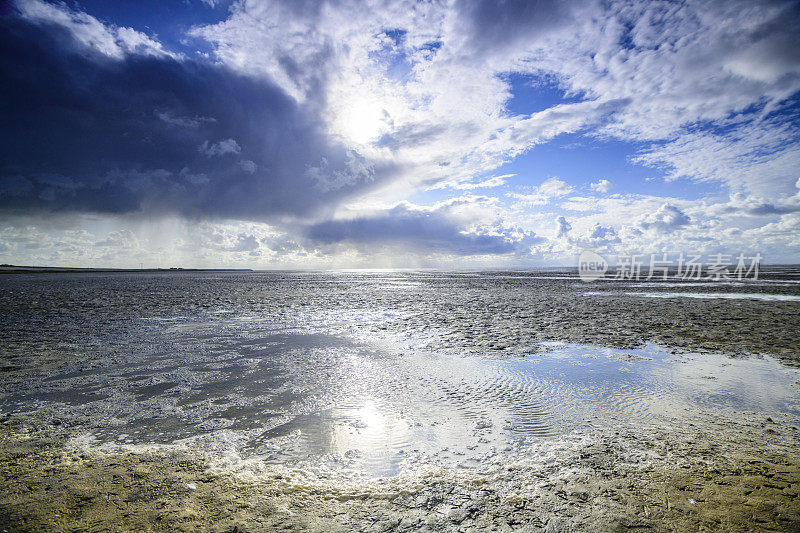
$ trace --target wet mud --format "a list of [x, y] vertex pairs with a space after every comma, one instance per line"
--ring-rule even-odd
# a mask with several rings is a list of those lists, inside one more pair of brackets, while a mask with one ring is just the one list
[[790, 268], [766, 273], [762, 282], [698, 284], [601, 282], [587, 284], [560, 272], [194, 273], [8, 275], [2, 280], [0, 335], [0, 528], [10, 531], [263, 531], [286, 530], [341, 531], [631, 531], [791, 531], [800, 529], [800, 275]]

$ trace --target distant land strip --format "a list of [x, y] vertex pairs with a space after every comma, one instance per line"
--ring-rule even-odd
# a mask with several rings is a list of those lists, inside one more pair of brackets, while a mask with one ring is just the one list
[[179, 267], [161, 268], [106, 268], [84, 267], [64, 267], [42, 266], [24, 266], [5, 264], [0, 264], [0, 274], [33, 273], [89, 273], [112, 272], [116, 273], [133, 272], [173, 272], [177, 271], [194, 272], [241, 272], [252, 271], [252, 269], [246, 268], [183, 268]]

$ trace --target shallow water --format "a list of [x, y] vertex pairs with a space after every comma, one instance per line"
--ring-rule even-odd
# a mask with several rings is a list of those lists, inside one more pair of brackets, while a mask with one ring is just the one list
[[[433, 465], [481, 470], [483, 458], [500, 451], [522, 452], [531, 439], [553, 438], [577, 429], [627, 422], [651, 423], [659, 416], [690, 417], [695, 413], [750, 411], [769, 416], [800, 416], [799, 372], [768, 357], [734, 359], [721, 354], [675, 355], [654, 344], [632, 351], [556, 342], [541, 343], [527, 355], [499, 358], [466, 356], [417, 348], [389, 334], [365, 341], [329, 332], [348, 317], [291, 327], [257, 317], [223, 310], [206, 319], [148, 317], [120, 352], [109, 353], [91, 362], [27, 380], [3, 391], [0, 401], [1, 412], [36, 414], [42, 420], [71, 426], [75, 432], [90, 434], [101, 442], [180, 444], [209, 448], [234, 445], [241, 456], [258, 457], [269, 463], [331, 465], [380, 476], [395, 475], [408, 466]], [[371, 321], [398, 319], [401, 315], [373, 314]]]
[[[751, 293], [732, 293], [728, 292], [710, 293], [686, 292], [625, 292], [623, 293], [617, 293], [625, 296], [649, 298], [684, 298], [707, 299], [759, 300], [764, 301], [800, 301], [800, 296], [794, 295], [773, 294]], [[606, 296], [616, 294], [611, 292], [586, 292], [585, 295], [590, 296]]]

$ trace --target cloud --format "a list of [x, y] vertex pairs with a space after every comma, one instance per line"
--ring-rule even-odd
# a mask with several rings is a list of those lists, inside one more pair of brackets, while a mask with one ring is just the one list
[[9, 197], [24, 196], [32, 191], [34, 187], [33, 183], [31, 181], [20, 175], [12, 175], [4, 178], [0, 183], [0, 197], [4, 196]]
[[524, 51], [542, 42], [548, 37], [557, 35], [575, 23], [581, 12], [591, 2], [562, 2], [555, 0], [532, 2], [524, 0], [513, 0], [505, 2], [500, 6], [495, 2], [490, 0], [461, 0], [455, 3], [453, 28], [463, 35], [457, 41], [462, 48], [462, 52], [472, 57], [490, 53], [500, 53], [507, 50]]
[[591, 189], [599, 193], [607, 193], [612, 189], [612, 184], [609, 180], [605, 179], [600, 179], [599, 181], [590, 184]]
[[241, 148], [234, 139], [226, 139], [210, 145], [207, 140], [198, 147], [198, 151], [208, 157], [221, 156], [228, 154], [237, 154], [241, 153]]
[[404, 202], [390, 208], [344, 220], [335, 220], [323, 222], [310, 226], [305, 233], [306, 238], [318, 245], [346, 243], [363, 250], [379, 248], [386, 246], [397, 246], [416, 252], [433, 252], [454, 254], [461, 256], [491, 254], [510, 254], [521, 251], [527, 252], [526, 246], [543, 241], [532, 233], [505, 226], [500, 221], [492, 220], [476, 225], [467, 222], [473, 219], [470, 212], [488, 201], [486, 197], [466, 197], [456, 199], [431, 207], [422, 207]]
[[253, 161], [249, 160], [241, 160], [240, 162], [239, 160], [239, 165], [244, 171], [252, 174], [253, 173], [257, 170], [257, 166]]
[[621, 242], [621, 240], [616, 230], [612, 227], [608, 226], [604, 226], [598, 223], [596, 223], [589, 231], [586, 237], [586, 241], [594, 246], [598, 246]]
[[800, 135], [796, 124], [783, 122], [775, 116], [730, 124], [720, 132], [699, 131], [685, 134], [670, 142], [655, 144], [634, 158], [634, 162], [642, 163], [664, 169], [668, 180], [686, 178], [697, 181], [727, 184], [733, 192], [772, 196], [776, 199], [794, 191], [793, 183], [800, 167], [800, 145], [796, 142]]
[[551, 177], [546, 180], [539, 186], [537, 192], [547, 197], [554, 198], [564, 196], [573, 191], [573, 187], [568, 184], [564, 181], [556, 177]]
[[[332, 210], [341, 201], [383, 183], [392, 173], [391, 165], [373, 165], [368, 181], [360, 175], [351, 176], [353, 153], [329, 136], [310, 106], [302, 106], [269, 81], [244, 77], [223, 66], [164, 54], [144, 53], [141, 47], [112, 47], [111, 29], [84, 13], [70, 11], [62, 5], [44, 5], [30, 0], [22, 13], [33, 18], [10, 17], [0, 20], [0, 97], [4, 103], [0, 113], [1, 126], [16, 133], [0, 146], [0, 188], [15, 192], [0, 195], [0, 210], [15, 210], [169, 214], [206, 218], [232, 217], [259, 221], [282, 216], [309, 216]], [[340, 177], [338, 188], [319, 191], [306, 171], [324, 160], [327, 171]], [[54, 170], [71, 182], [70, 186], [51, 183]]]
[[556, 239], [564, 239], [568, 237], [569, 233], [572, 229], [571, 224], [567, 221], [565, 217], [560, 215], [556, 219], [556, 230], [555, 235]]
[[[720, 206], [720, 213], [758, 217], [781, 215], [800, 212], [800, 190], [793, 195], [776, 201], [768, 201], [762, 197], [754, 196], [748, 196], [742, 193], [735, 193], [731, 195], [730, 201], [726, 204]], [[800, 188], [800, 179], [795, 185], [799, 190]]]
[[654, 213], [643, 216], [638, 222], [638, 226], [644, 230], [652, 230], [659, 233], [671, 233], [688, 225], [691, 221], [689, 217], [677, 207], [669, 203], [665, 203]]
[[545, 205], [549, 203], [554, 199], [562, 197], [567, 195], [573, 191], [574, 187], [557, 177], [551, 177], [546, 180], [540, 185], [532, 188], [532, 192], [527, 194], [517, 193], [509, 193], [509, 196], [517, 200], [518, 205], [531, 206], [536, 206]]
[[[799, 89], [796, 23], [791, 2], [686, 4], [670, 9], [663, 3], [585, 2], [490, 2], [466, 0], [448, 4], [335, 3], [327, 6], [283, 1], [233, 4], [227, 19], [219, 23], [193, 28], [190, 34], [211, 44], [218, 67], [273, 86], [295, 103], [300, 103], [327, 142], [341, 142], [373, 164], [381, 158], [387, 167], [404, 170], [379, 179], [368, 173], [345, 179], [328, 156], [329, 192], [365, 179], [380, 189], [406, 190], [416, 186], [452, 182], [454, 176], [480, 174], [562, 133], [574, 132], [627, 139], [660, 141], [662, 149], [638, 160], [651, 165], [672, 165], [668, 150], [691, 134], [708, 139], [702, 129], [686, 129], [701, 122], [723, 121], [758, 106], [770, 110]], [[61, 6], [26, 0], [24, 14], [30, 20], [63, 28], [85, 47], [119, 60], [151, 53], [138, 46], [117, 47], [117, 28]], [[511, 87], [499, 75], [510, 71], [556, 80], [560, 88], [583, 99], [527, 115], [508, 117], [504, 111]], [[215, 116], [166, 107], [158, 110], [164, 122], [194, 128], [198, 117]], [[771, 138], [754, 134], [755, 122], [739, 118], [743, 138]], [[241, 147], [260, 147], [233, 129], [223, 127]], [[225, 102], [235, 109], [254, 109], [272, 104], [241, 101]], [[772, 164], [775, 157], [769, 145], [753, 169]], [[774, 170], [783, 180], [791, 158]], [[305, 166], [321, 169], [325, 153]], [[703, 180], [702, 170], [686, 174]], [[164, 48], [151, 37], [152, 49]], [[765, 72], [749, 75], [758, 66]]]
[[159, 119], [168, 124], [183, 128], [198, 128], [203, 122], [216, 122], [216, 119], [209, 117], [188, 117], [176, 116], [168, 111], [156, 111], [155, 114]]
[[[0, 216], [100, 213], [121, 217], [175, 217], [190, 221], [200, 240], [184, 239], [189, 247], [205, 242], [209, 254], [287, 253], [343, 253], [391, 246], [451, 255], [523, 253], [559, 212], [558, 246], [582, 242], [667, 245], [685, 238], [678, 230], [692, 224], [697, 239], [727, 240], [768, 238], [787, 243], [797, 209], [796, 188], [800, 155], [796, 100], [800, 84], [800, 21], [794, 1], [749, 2], [744, 0], [697, 2], [553, 1], [353, 2], [246, 1], [232, 3], [220, 22], [191, 28], [184, 39], [209, 53], [187, 55], [167, 49], [154, 35], [102, 21], [64, 3], [18, 0], [14, 12], [0, 22], [0, 127], [13, 132], [0, 147]], [[514, 168], [534, 168], [548, 176], [546, 142], [570, 133], [589, 149], [611, 140], [640, 149], [630, 162], [659, 169], [668, 179], [705, 182], [681, 199], [626, 193], [613, 175], [589, 184], [595, 194], [580, 198], [566, 181], [553, 177], [532, 188], [528, 176], [514, 178], [521, 187], [501, 201], [452, 199], [426, 208], [401, 201], [416, 193], [434, 199], [504, 185], [509, 177], [497, 170], [523, 156], [530, 158]], [[523, 110], [508, 111], [517, 95], [509, 74], [547, 82], [563, 99], [523, 102]], [[264, 222], [273, 229], [269, 236], [246, 227], [203, 233], [202, 224], [228, 220]], [[106, 227], [90, 243], [105, 242]], [[368, 204], [394, 207], [369, 210]]]
[[260, 246], [259, 242], [254, 235], [239, 235], [236, 242], [233, 246], [229, 248], [229, 251], [240, 252], [247, 251], [249, 252], [257, 250]]
[[139, 248], [139, 243], [137, 238], [134, 233], [126, 229], [121, 230], [109, 233], [107, 238], [101, 241], [95, 243], [95, 247], [106, 247], [132, 249]]
[[179, 57], [165, 49], [159, 42], [142, 33], [130, 28], [104, 24], [97, 19], [83, 12], [65, 9], [63, 6], [51, 4], [36, 0], [16, 0], [16, 6], [22, 16], [27, 20], [44, 27], [50, 27], [55, 26], [67, 29], [74, 39], [86, 48], [112, 58], [121, 59], [131, 53], [148, 56], [165, 57]]
[[193, 228], [192, 232], [182, 237], [183, 242], [177, 245], [181, 249], [189, 253], [198, 251], [205, 253], [212, 252], [221, 256], [230, 256], [230, 254], [257, 253], [261, 248], [263, 227], [222, 224], [213, 224], [206, 221]]
[[472, 190], [480, 188], [489, 188], [501, 186], [505, 184], [507, 179], [516, 175], [517, 174], [504, 174], [506, 175], [493, 176], [478, 182], [470, 183], [468, 182], [451, 185], [452, 188], [460, 190]]
[[621, 239], [615, 229], [610, 226], [604, 226], [599, 223], [596, 223], [588, 229], [585, 235], [582, 236], [573, 234], [573, 225], [563, 216], [559, 216], [555, 219], [556, 225], [555, 240], [562, 243], [557, 243], [555, 248], [572, 247], [584, 248], [605, 249], [612, 244], [620, 243]]
[[712, 179], [752, 193], [779, 195], [795, 178], [798, 165], [798, 130], [794, 112], [788, 112], [800, 87], [800, 23], [797, 3], [789, 0], [771, 2], [719, 1], [673, 4], [666, 2], [571, 2], [567, 7], [549, 2], [525, 3], [510, 2], [499, 8], [479, 2], [463, 2], [464, 9], [453, 30], [467, 28], [462, 44], [473, 61], [492, 57], [498, 68], [536, 76], [550, 75], [567, 94], [582, 95], [583, 101], [558, 106], [562, 113], [578, 112], [577, 127], [589, 135], [657, 143], [635, 161], [665, 169], [671, 176], [700, 180]]
[[758, 216], [779, 215], [797, 212], [800, 212], [800, 204], [795, 203], [789, 204], [778, 205], [770, 203], [761, 203], [754, 205], [750, 205], [745, 211], [746, 214], [753, 216]]
[[[481, 175], [521, 153], [564, 132], [575, 132], [611, 110], [615, 102], [548, 109], [534, 116], [508, 117], [504, 111], [509, 87], [484, 58], [467, 57], [460, 24], [461, 11], [492, 11], [486, 6], [432, 3], [366, 3], [340, 2], [321, 10], [320, 5], [282, 1], [235, 3], [229, 18], [220, 23], [193, 29], [192, 35], [210, 42], [217, 60], [233, 70], [249, 76], [272, 80], [296, 101], [317, 106], [330, 134], [368, 158], [385, 157], [404, 164], [402, 176], [383, 190], [396, 193], [395, 202], [410, 188], [441, 186], [458, 182], [458, 177]], [[531, 33], [530, 26], [518, 34]]]

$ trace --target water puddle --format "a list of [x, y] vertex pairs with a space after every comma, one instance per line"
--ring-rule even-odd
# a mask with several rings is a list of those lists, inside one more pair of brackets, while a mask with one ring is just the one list
[[459, 468], [479, 468], [484, 458], [498, 452], [524, 449], [529, 439], [556, 438], [565, 432], [595, 425], [611, 425], [620, 420], [655, 424], [661, 416], [691, 418], [693, 413], [719, 412], [734, 416], [741, 411], [800, 417], [799, 373], [770, 358], [732, 358], [719, 354], [675, 355], [654, 344], [632, 351], [547, 342], [526, 357], [490, 359], [399, 349], [396, 345], [358, 342], [334, 335], [285, 333], [247, 336], [235, 329], [210, 335], [184, 332], [184, 338], [169, 338], [169, 348], [98, 363], [93, 369], [70, 369], [26, 384], [19, 390], [0, 393], [0, 411], [34, 414], [82, 429], [103, 441], [135, 444], [230, 441], [233, 434], [241, 452], [280, 464], [304, 461], [334, 464], [376, 475], [394, 475], [408, 463], [421, 461]]

